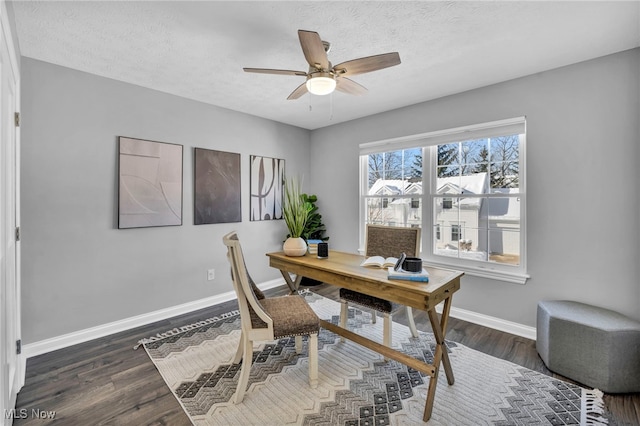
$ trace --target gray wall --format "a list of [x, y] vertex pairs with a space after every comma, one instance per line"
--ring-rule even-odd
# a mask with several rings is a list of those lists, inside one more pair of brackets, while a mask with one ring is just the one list
[[[602, 58], [310, 132], [235, 112], [33, 60], [22, 57], [22, 244], [23, 342], [30, 343], [233, 290], [220, 236], [237, 228], [257, 282], [278, 278], [279, 274], [268, 267], [264, 252], [278, 249], [286, 232], [284, 222], [252, 222], [248, 221], [249, 154], [286, 158], [287, 173], [304, 173], [309, 192], [317, 193], [332, 248], [355, 252], [358, 248], [358, 143], [525, 115], [528, 120], [528, 260], [531, 279], [524, 286], [466, 276], [453, 304], [457, 307], [534, 327], [536, 303], [542, 299], [573, 299], [605, 306], [640, 319], [640, 261], [640, 197], [638, 193], [640, 153], [640, 48]], [[117, 230], [117, 138], [121, 135], [185, 145], [183, 227]], [[193, 226], [192, 150], [193, 146], [242, 153], [243, 223]], [[206, 281], [206, 269], [216, 268], [216, 281]]]
[[532, 278], [524, 286], [467, 276], [452, 303], [456, 307], [535, 327], [536, 303], [542, 299], [571, 299], [608, 307], [640, 320], [640, 198], [638, 165], [640, 161], [640, 48], [629, 51], [357, 120], [313, 131], [311, 135], [311, 191], [318, 194], [332, 248], [350, 251], [358, 250], [358, 145], [362, 143], [519, 116], [527, 116], [528, 270]]
[[[226, 253], [220, 237], [232, 230], [238, 230], [252, 274], [258, 282], [279, 278], [279, 273], [268, 266], [265, 252], [279, 249], [287, 232], [283, 221], [249, 222], [249, 154], [285, 158], [288, 175], [308, 172], [310, 154], [309, 131], [22, 57], [22, 253], [23, 343], [30, 343], [196, 300], [232, 290]], [[117, 230], [117, 139], [118, 135], [184, 145], [183, 225], [174, 227]], [[242, 223], [193, 226], [193, 147], [198, 147], [240, 153], [242, 170]], [[215, 267], [216, 280], [206, 281], [206, 270]]]

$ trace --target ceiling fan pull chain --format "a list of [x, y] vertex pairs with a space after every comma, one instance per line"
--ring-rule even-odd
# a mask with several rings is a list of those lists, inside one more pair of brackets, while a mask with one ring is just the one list
[[334, 93], [332, 93], [328, 96], [330, 96], [330, 112], [329, 121], [332, 121], [333, 117], [333, 101]]

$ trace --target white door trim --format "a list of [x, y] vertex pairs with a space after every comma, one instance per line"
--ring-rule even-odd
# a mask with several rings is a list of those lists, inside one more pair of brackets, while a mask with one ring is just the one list
[[2, 202], [0, 206], [0, 224], [2, 239], [2, 261], [0, 265], [2, 269], [0, 289], [2, 296], [0, 303], [1, 354], [0, 359], [0, 401], [2, 417], [0, 424], [12, 424], [12, 416], [6, 414], [13, 413], [18, 392], [24, 383], [26, 360], [23, 354], [16, 354], [17, 341], [21, 340], [21, 303], [20, 242], [16, 237], [16, 231], [20, 225], [20, 132], [15, 119], [15, 114], [19, 112], [20, 98], [20, 80], [16, 49], [11, 31], [6, 2], [2, 0], [0, 4], [0, 139], [1, 146], [0, 167], [3, 171], [0, 180], [0, 189], [2, 193]]

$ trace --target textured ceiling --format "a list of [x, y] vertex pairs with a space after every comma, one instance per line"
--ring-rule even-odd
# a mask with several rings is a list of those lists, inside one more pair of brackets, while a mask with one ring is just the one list
[[[294, 1], [230, 1], [144, 1], [140, 2], [90, 1], [15, 1], [13, 5], [21, 54], [25, 56], [309, 129], [314, 129], [625, 50], [640, 46], [640, 1], [569, 2], [539, 1], [526, 2], [406, 1], [365, 2]], [[365, 96], [353, 96], [338, 92], [327, 96], [306, 95], [294, 102], [285, 99], [303, 81], [304, 77], [244, 73], [242, 67], [308, 70], [297, 36], [297, 29], [316, 31], [332, 45], [329, 58], [333, 63], [398, 50], [402, 61], [401, 65], [352, 78], [370, 90]]]

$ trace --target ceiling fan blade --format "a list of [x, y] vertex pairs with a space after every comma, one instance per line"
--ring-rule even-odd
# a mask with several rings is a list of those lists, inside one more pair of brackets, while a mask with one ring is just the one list
[[365, 87], [354, 81], [344, 77], [336, 78], [336, 90], [349, 94], [354, 95], [362, 95], [368, 92], [368, 91]]
[[299, 39], [305, 58], [310, 65], [316, 69], [318, 65], [323, 69], [329, 69], [329, 64], [328, 57], [321, 39], [317, 32], [302, 30], [298, 30]]
[[251, 68], [243, 68], [244, 72], [259, 73], [267, 74], [290, 75], [303, 76], [307, 76], [307, 73], [303, 71], [287, 70], [273, 69]]
[[308, 90], [306, 86], [306, 82], [299, 86], [288, 96], [287, 100], [294, 100], [299, 98], [308, 92]]
[[397, 65], [401, 63], [398, 51], [389, 53], [365, 57], [344, 62], [333, 67], [334, 72], [338, 75], [343, 76], [351, 76], [374, 71]]

